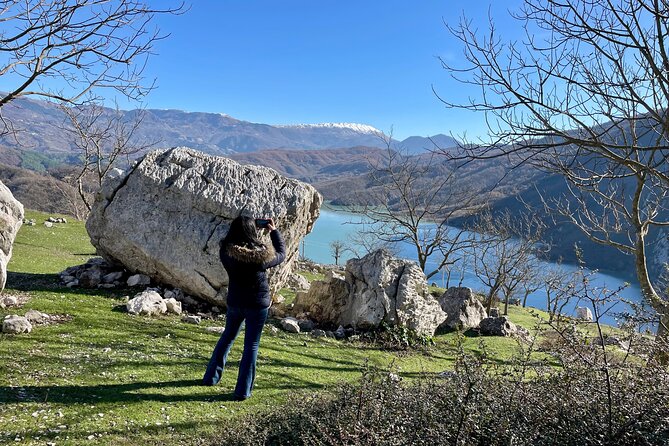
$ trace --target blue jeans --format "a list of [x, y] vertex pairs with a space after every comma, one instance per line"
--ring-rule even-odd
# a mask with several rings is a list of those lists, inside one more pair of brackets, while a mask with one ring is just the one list
[[259, 344], [263, 327], [268, 315], [268, 308], [259, 309], [232, 307], [228, 307], [225, 328], [214, 350], [203, 378], [203, 385], [214, 385], [218, 383], [224, 370], [228, 354], [240, 330], [241, 324], [245, 321], [244, 347], [239, 369], [237, 382], [234, 393], [235, 399], [245, 399], [251, 396], [252, 389], [255, 378], [256, 364]]

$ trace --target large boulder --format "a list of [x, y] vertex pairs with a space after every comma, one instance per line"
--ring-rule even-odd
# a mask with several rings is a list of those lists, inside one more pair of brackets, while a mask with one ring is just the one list
[[12, 254], [13, 243], [18, 232], [23, 222], [24, 212], [23, 205], [15, 199], [10, 190], [0, 181], [0, 291], [3, 290], [6, 283], [7, 273], [6, 268]]
[[404, 326], [421, 334], [432, 335], [440, 324], [446, 319], [446, 315], [435, 298], [429, 292], [425, 276], [419, 267], [413, 262], [392, 257], [387, 251], [378, 250], [360, 259], [352, 259], [347, 262], [344, 277], [332, 272], [326, 276], [326, 280], [314, 282], [307, 293], [298, 293], [295, 302], [295, 310], [308, 312], [310, 317], [319, 322], [365, 329], [377, 327], [383, 323], [393, 326]]
[[469, 287], [450, 287], [437, 299], [443, 311], [447, 313], [448, 317], [442, 326], [451, 329], [456, 329], [465, 331], [471, 328], [478, 327], [482, 320], [487, 317], [486, 311], [482, 304]]
[[219, 260], [219, 242], [226, 234], [231, 221], [241, 214], [259, 217], [273, 217], [285, 240], [287, 249], [286, 261], [270, 273], [270, 284], [273, 292], [277, 293], [291, 272], [292, 265], [298, 256], [298, 246], [301, 238], [310, 232], [319, 213], [322, 197], [312, 186], [299, 181], [283, 177], [271, 168], [243, 165], [226, 158], [208, 155], [188, 148], [175, 148], [147, 153], [130, 171], [106, 179], [97, 197], [86, 225], [92, 243], [103, 258], [123, 265], [132, 272], [145, 274], [157, 282], [171, 285], [211, 303], [224, 305], [227, 292], [228, 277]]

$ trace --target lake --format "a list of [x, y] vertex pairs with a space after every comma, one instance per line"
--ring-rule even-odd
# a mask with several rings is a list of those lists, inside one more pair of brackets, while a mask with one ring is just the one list
[[[330, 246], [331, 242], [338, 241], [348, 243], [349, 238], [359, 231], [366, 220], [363, 216], [342, 212], [322, 209], [320, 216], [310, 234], [305, 237], [302, 249], [305, 257], [318, 263], [329, 264], [335, 263]], [[590, 285], [595, 289], [601, 289], [614, 290], [625, 287], [620, 293], [621, 297], [637, 302], [641, 301], [641, 293], [638, 284], [628, 284], [625, 288], [626, 280], [607, 274], [597, 273], [590, 277]], [[475, 290], [484, 291], [485, 287], [473, 272], [473, 265], [466, 263], [453, 268], [449, 284], [453, 286], [466, 286]], [[538, 291], [528, 296], [527, 305], [541, 309], [546, 309], [546, 298], [545, 293]], [[415, 260], [416, 256], [411, 246], [402, 244], [398, 249], [399, 256], [406, 259]], [[613, 313], [627, 310], [623, 304], [618, 304], [602, 319], [609, 324], [615, 324], [616, 320]], [[447, 279], [445, 273], [433, 276], [429, 281], [445, 288]], [[355, 255], [349, 251], [343, 253], [339, 263], [342, 265]], [[573, 314], [575, 307], [580, 304], [575, 301], [565, 308], [565, 312]], [[578, 271], [578, 266], [564, 264], [560, 266], [569, 271]], [[554, 268], [558, 265], [551, 262], [541, 262], [544, 268]], [[581, 302], [580, 306], [585, 306], [585, 302]]]

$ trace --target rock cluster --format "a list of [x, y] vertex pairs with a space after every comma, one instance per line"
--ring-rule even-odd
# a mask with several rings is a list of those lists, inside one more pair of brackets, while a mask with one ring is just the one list
[[23, 205], [14, 198], [10, 190], [0, 181], [0, 292], [4, 287], [6, 282], [7, 274], [6, 268], [12, 254], [13, 243], [23, 221], [24, 213]]
[[67, 223], [67, 219], [62, 217], [48, 217], [46, 221], [46, 222], [53, 223], [65, 224]]
[[[69, 267], [59, 274], [60, 280], [69, 288], [75, 287], [90, 288], [113, 288], [126, 285], [129, 278], [129, 272], [119, 265], [107, 262], [104, 258], [95, 257], [88, 260], [85, 264]], [[142, 280], [142, 284], [147, 285], [149, 282]]]
[[371, 253], [360, 259], [352, 259], [347, 262], [344, 277], [332, 271], [327, 272], [325, 280], [313, 282], [307, 293], [297, 293], [295, 301], [295, 312], [306, 312], [312, 320], [322, 323], [352, 327], [356, 329], [369, 329], [377, 327], [383, 323], [393, 326], [404, 326], [422, 335], [433, 335], [436, 329], [447, 317], [434, 297], [429, 294], [425, 276], [418, 266], [413, 262], [395, 258], [383, 249]]
[[34, 219], [23, 219], [23, 225], [30, 226], [35, 226], [36, 224], [36, 220]]
[[51, 315], [32, 309], [26, 312], [25, 316], [15, 315], [7, 315], [4, 319], [2, 325], [2, 333], [15, 334], [30, 333], [35, 326], [63, 322], [71, 319], [71, 316], [65, 315]]
[[230, 222], [242, 213], [258, 217], [265, 216], [274, 218], [285, 239], [287, 250], [286, 262], [271, 271], [270, 285], [274, 294], [283, 286], [298, 255], [299, 241], [310, 231], [319, 213], [322, 197], [311, 185], [295, 180], [286, 178], [269, 168], [243, 165], [222, 157], [211, 156], [188, 148], [174, 148], [149, 152], [130, 170], [107, 180], [98, 194], [86, 226], [92, 243], [104, 258], [123, 265], [130, 271], [147, 275], [157, 282], [169, 284], [216, 305], [224, 305], [228, 278], [219, 261], [219, 242], [227, 232]]

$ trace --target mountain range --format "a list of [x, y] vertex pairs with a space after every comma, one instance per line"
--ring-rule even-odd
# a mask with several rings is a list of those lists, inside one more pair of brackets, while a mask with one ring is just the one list
[[[154, 147], [187, 146], [213, 155], [225, 155], [271, 149], [317, 150], [360, 146], [382, 148], [387, 146], [386, 138], [381, 131], [365, 124], [335, 123], [287, 125], [273, 125], [254, 123], [237, 119], [224, 114], [155, 109], [120, 111], [108, 108], [102, 112], [109, 116], [115, 113], [121, 113], [124, 120], [131, 122], [141, 115], [141, 121], [134, 135], [134, 142], [143, 145], [149, 143]], [[0, 141], [3, 153], [0, 161], [11, 164], [9, 154], [23, 158], [27, 152], [34, 158], [38, 154], [63, 158], [77, 154], [72, 144], [71, 135], [63, 129], [71, 127], [65, 113], [55, 104], [50, 102], [19, 98], [2, 107], [2, 117], [18, 131], [11, 135], [5, 135]], [[447, 148], [457, 145], [457, 140], [445, 135], [437, 135], [430, 137], [411, 136], [403, 141], [392, 141], [393, 145], [412, 153], [418, 153], [437, 148]]]

